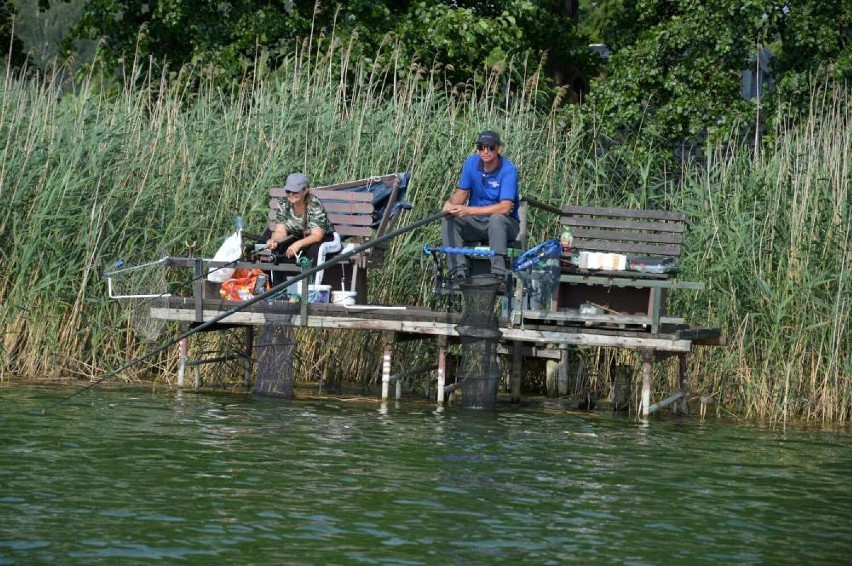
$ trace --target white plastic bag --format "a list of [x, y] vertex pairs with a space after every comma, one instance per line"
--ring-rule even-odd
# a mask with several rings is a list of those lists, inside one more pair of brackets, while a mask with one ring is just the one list
[[[234, 262], [239, 260], [242, 255], [242, 240], [241, 231], [236, 231], [230, 236], [229, 236], [215, 254], [213, 261], [222, 262]], [[208, 273], [207, 279], [212, 282], [217, 283], [221, 283], [232, 277], [235, 267], [210, 267]]]

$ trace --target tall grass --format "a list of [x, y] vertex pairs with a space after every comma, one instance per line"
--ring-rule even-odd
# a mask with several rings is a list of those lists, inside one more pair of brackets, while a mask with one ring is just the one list
[[714, 164], [692, 174], [683, 185], [684, 208], [699, 221], [692, 227], [694, 275], [709, 282], [711, 290], [691, 305], [682, 305], [690, 315], [713, 314], [730, 337], [730, 348], [713, 352], [702, 387], [723, 406], [732, 407], [738, 413], [776, 419], [798, 416], [824, 421], [847, 421], [852, 403], [852, 341], [849, 326], [852, 290], [849, 271], [852, 260], [852, 214], [850, 210], [850, 158], [852, 147], [852, 100], [845, 88], [816, 89], [810, 114], [803, 124], [779, 127], [758, 159], [753, 152], [740, 150], [717, 158]]
[[[318, 185], [394, 171], [413, 173], [407, 200], [414, 205], [408, 221], [436, 212], [456, 183], [459, 168], [479, 129], [495, 128], [507, 139], [506, 152], [521, 170], [523, 193], [554, 205], [572, 203], [647, 206], [686, 210], [691, 220], [684, 262], [685, 277], [707, 281], [708, 291], [673, 296], [672, 308], [693, 322], [721, 326], [729, 339], [729, 348], [701, 350], [694, 358], [692, 390], [739, 414], [768, 418], [794, 416], [835, 421], [849, 419], [852, 363], [848, 322], [850, 307], [850, 225], [849, 198], [850, 100], [846, 90], [835, 88], [819, 93], [807, 124], [778, 128], [759, 157], [749, 150], [720, 150], [702, 166], [688, 164], [674, 172], [644, 155], [653, 153], [640, 135], [614, 151], [602, 151], [592, 118], [571, 109], [542, 112], [535, 66], [523, 64], [490, 74], [484, 91], [447, 92], [437, 69], [397, 69], [391, 45], [370, 64], [350, 58], [345, 45], [332, 45], [322, 53], [298, 48], [275, 75], [249, 76], [240, 90], [223, 94], [194, 72], [128, 82], [119, 93], [107, 93], [93, 76], [65, 90], [47, 80], [25, 80], [7, 73], [0, 99], [0, 229], [2, 324], [0, 377], [93, 377], [151, 348], [134, 334], [119, 304], [107, 300], [102, 274], [117, 258], [134, 265], [167, 254], [212, 256], [239, 213], [259, 230], [266, 220], [266, 190], [295, 169], [305, 170]], [[388, 267], [371, 275], [372, 301], [421, 304], [428, 302], [427, 263], [419, 251], [423, 243], [440, 237], [437, 224], [395, 240]], [[306, 332], [302, 356], [318, 378], [344, 369], [347, 378], [369, 383], [378, 373], [379, 336]], [[532, 242], [558, 234], [556, 217], [534, 211], [530, 226]], [[149, 368], [166, 378], [174, 372], [176, 354], [166, 353]], [[431, 345], [412, 346], [413, 357], [429, 356]], [[522, 85], [509, 96], [500, 86], [509, 79]], [[145, 69], [137, 65], [131, 74], [144, 77]]]

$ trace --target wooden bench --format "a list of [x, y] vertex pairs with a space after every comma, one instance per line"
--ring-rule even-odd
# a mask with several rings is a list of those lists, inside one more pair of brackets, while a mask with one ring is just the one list
[[[382, 236], [394, 228], [399, 217], [399, 212], [410, 207], [401, 200], [407, 187], [408, 173], [394, 173], [348, 182], [311, 188], [311, 193], [323, 203], [336, 232], [340, 235], [344, 249], [349, 243], [356, 247]], [[340, 264], [341, 274], [350, 290], [357, 292], [360, 301], [365, 302], [368, 290], [367, 269], [382, 267], [388, 246], [386, 242], [353, 256]], [[269, 231], [274, 229], [280, 199], [286, 198], [283, 188], [271, 188], [269, 192]], [[292, 265], [280, 266], [297, 273], [299, 269]]]
[[[394, 229], [402, 211], [411, 208], [402, 199], [407, 188], [408, 173], [393, 173], [349, 182], [311, 188], [312, 194], [321, 200], [337, 233], [341, 236], [344, 251], [349, 244], [356, 247], [380, 237]], [[345, 281], [348, 289], [357, 292], [357, 302], [366, 304], [368, 291], [368, 269], [382, 267], [388, 246], [387, 242], [368, 249], [350, 257], [327, 270], [333, 272], [324, 274], [323, 283], [330, 283], [336, 291], [340, 281]], [[253, 240], [263, 244], [274, 228], [280, 198], [285, 198], [283, 188], [272, 188], [269, 192], [268, 230], [259, 235], [244, 234], [244, 245]], [[257, 268], [276, 273], [295, 274], [300, 272], [297, 265], [289, 263], [271, 263], [266, 259], [236, 262], [230, 267]], [[218, 299], [219, 284], [206, 282], [196, 276], [196, 296], [201, 299]], [[223, 265], [208, 260], [195, 268], [199, 274], [208, 268]], [[303, 279], [303, 292], [307, 290], [308, 281]], [[174, 265], [182, 264], [179, 258], [170, 263]], [[182, 263], [192, 262], [191, 258]]]
[[[683, 319], [666, 316], [668, 290], [673, 289], [704, 289], [704, 283], [677, 280], [676, 271], [655, 274], [630, 268], [643, 261], [656, 262], [669, 258], [673, 264], [680, 257], [683, 238], [687, 226], [684, 213], [642, 209], [610, 208], [586, 206], [566, 206], [560, 212], [560, 226], [570, 226], [573, 236], [572, 258], [576, 259], [580, 252], [597, 252], [627, 255], [627, 270], [583, 269], [568, 265], [569, 258], [564, 258], [559, 288], [553, 296], [550, 319], [582, 321], [589, 325], [599, 324], [621, 326], [647, 326], [653, 334], [659, 333], [661, 324], [683, 324]], [[585, 304], [599, 308], [601, 312], [583, 315], [579, 308]], [[552, 207], [542, 207], [552, 211]]]

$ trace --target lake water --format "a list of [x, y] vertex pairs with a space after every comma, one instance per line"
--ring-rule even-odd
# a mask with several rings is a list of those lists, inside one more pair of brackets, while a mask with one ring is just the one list
[[283, 402], [237, 395], [183, 393], [134, 388], [94, 389], [50, 408], [75, 388], [8, 385], [0, 386], [0, 564], [292, 564], [522, 564], [587, 563], [658, 564], [703, 562], [729, 564], [848, 563], [852, 552], [852, 435], [849, 430], [775, 429], [749, 424], [656, 417], [647, 422], [604, 412], [580, 413], [507, 406], [486, 414], [410, 401], [381, 407], [377, 402], [330, 399]]

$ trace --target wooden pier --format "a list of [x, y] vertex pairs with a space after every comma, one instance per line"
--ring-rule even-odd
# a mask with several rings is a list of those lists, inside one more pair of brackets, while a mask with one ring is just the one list
[[[686, 396], [687, 356], [695, 346], [721, 346], [726, 343], [720, 329], [689, 325], [684, 319], [667, 315], [668, 293], [702, 291], [704, 283], [679, 280], [676, 271], [657, 273], [632, 269], [607, 270], [563, 267], [550, 299], [533, 310], [524, 310], [524, 284], [515, 276], [509, 309], [497, 320], [501, 336], [498, 351], [511, 357], [510, 400], [520, 401], [523, 358], [538, 357], [557, 361], [557, 383], [568, 383], [568, 346], [625, 349], [640, 352], [642, 365], [640, 414], [647, 415]], [[242, 326], [247, 327], [245, 350], [240, 356], [248, 361], [246, 373], [250, 380], [254, 327], [268, 326], [382, 332], [382, 399], [388, 399], [391, 382], [396, 382], [396, 397], [401, 395], [400, 377], [429, 370], [437, 373], [437, 402], [440, 406], [457, 385], [447, 382], [447, 352], [450, 342], [460, 339], [456, 329], [462, 314], [409, 305], [382, 306], [363, 304], [349, 306], [275, 300], [221, 301], [217, 288], [203, 278], [209, 267], [220, 267], [224, 264], [197, 258], [167, 258], [166, 265], [193, 269], [193, 296], [164, 298], [150, 311], [153, 318], [185, 322], [192, 326], [212, 330]], [[314, 189], [315, 193], [334, 214], [335, 227], [359, 246], [325, 265], [339, 265], [331, 275], [357, 292], [359, 303], [369, 303], [367, 271], [387, 263], [385, 253], [390, 238], [440, 218], [440, 213], [393, 231], [408, 176], [404, 174], [391, 174]], [[526, 237], [526, 217], [528, 207], [553, 215], [575, 232], [574, 248], [588, 254], [607, 253], [634, 257], [663, 265], [676, 263], [686, 225], [685, 215], [679, 212], [572, 206], [560, 209], [529, 199], [522, 199], [520, 244], [523, 248]], [[395, 343], [413, 338], [438, 340], [438, 359], [426, 369], [403, 367], [393, 373]], [[652, 402], [652, 364], [676, 355], [679, 363], [679, 389], [658, 402]], [[270, 272], [299, 273], [296, 266], [254, 262], [231, 262], [231, 267], [255, 268]], [[180, 340], [179, 386], [183, 386], [183, 377], [190, 357], [186, 337]], [[280, 194], [270, 191], [270, 215], [274, 213]], [[301, 296], [307, 296], [307, 271], [301, 278]], [[381, 202], [368, 196], [373, 191], [383, 196]]]
[[[514, 323], [511, 316], [499, 319], [502, 351], [510, 353], [512, 361], [510, 388], [512, 402], [520, 401], [523, 357], [539, 357], [556, 358], [559, 362], [559, 371], [567, 375], [567, 346], [618, 348], [638, 351], [642, 353], [643, 372], [641, 413], [648, 414], [675, 400], [669, 397], [655, 404], [651, 403], [652, 393], [651, 372], [653, 362], [677, 355], [680, 361], [680, 390], [673, 395], [677, 398], [685, 394], [686, 356], [696, 345], [722, 346], [724, 340], [718, 329], [689, 327], [676, 319], [662, 319], [659, 332], [650, 333], [650, 321], [636, 315], [581, 315], [577, 312], [563, 311], [550, 314], [536, 311], [515, 311]], [[382, 399], [388, 399], [391, 381], [396, 381], [396, 398], [401, 396], [399, 377], [413, 368], [399, 367], [394, 374], [393, 349], [397, 341], [415, 337], [423, 339], [434, 338], [438, 343], [438, 358], [434, 367], [437, 374], [437, 404], [443, 404], [447, 393], [454, 387], [447, 384], [446, 359], [448, 344], [459, 337], [456, 328], [462, 314], [436, 311], [421, 307], [403, 306], [340, 305], [292, 303], [281, 301], [261, 301], [219, 320], [217, 324], [252, 327], [267, 325], [291, 325], [296, 328], [341, 329], [380, 332], [384, 335], [382, 382]], [[151, 317], [189, 323], [203, 323], [216, 319], [239, 303], [206, 299], [169, 297], [166, 304], [151, 309]], [[181, 360], [187, 360], [186, 344], [181, 349]]]

